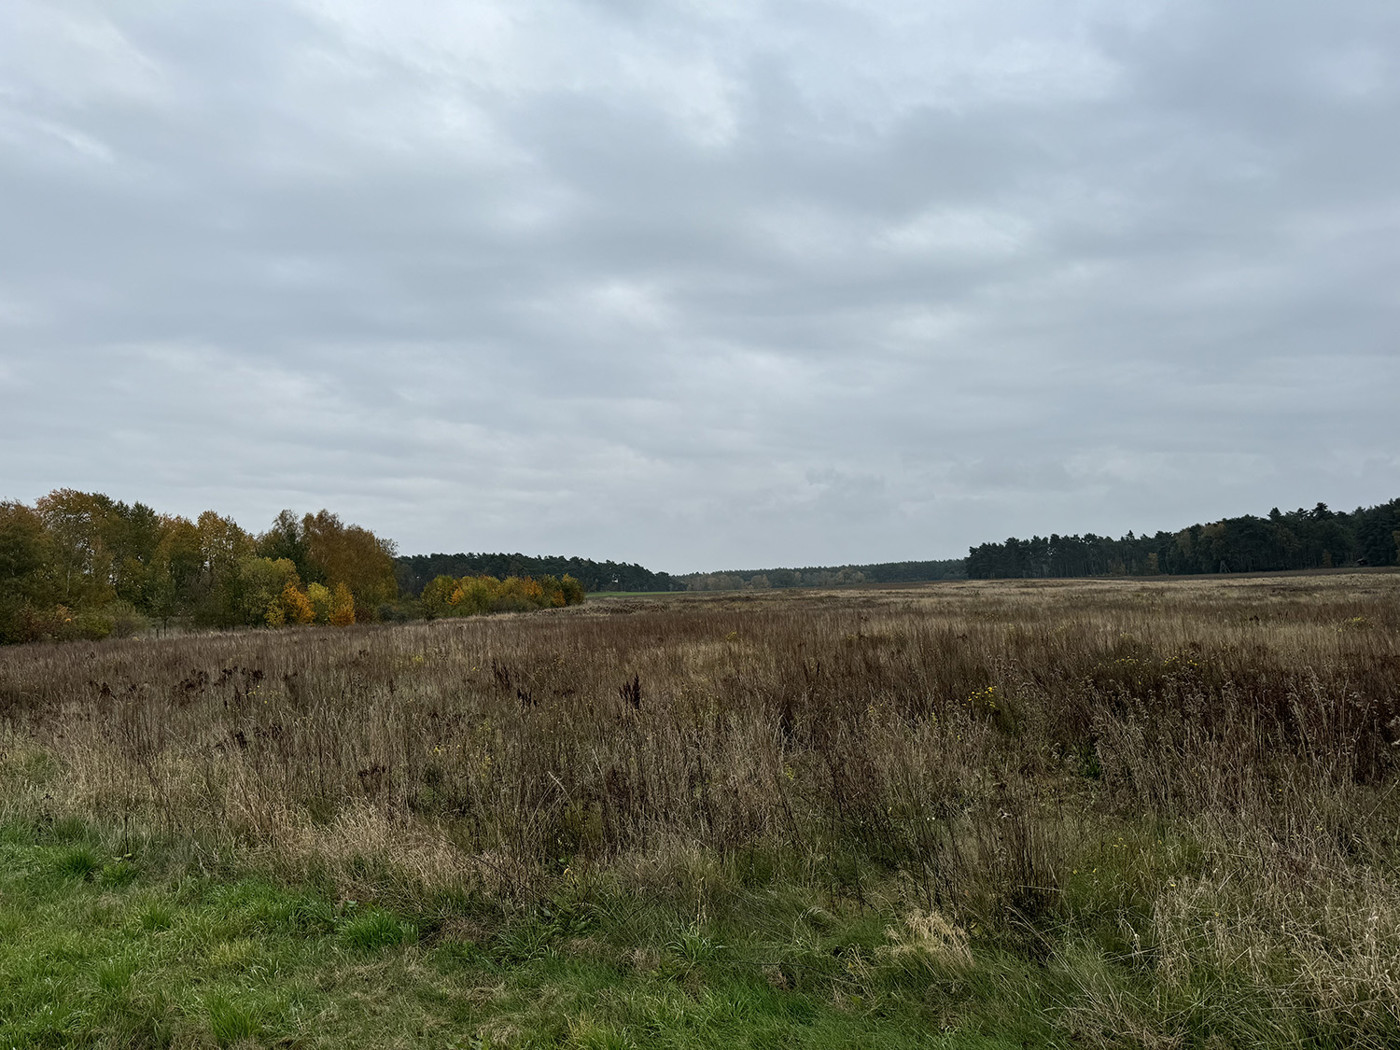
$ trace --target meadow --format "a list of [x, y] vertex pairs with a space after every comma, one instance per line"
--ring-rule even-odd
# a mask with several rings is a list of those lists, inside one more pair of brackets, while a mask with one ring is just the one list
[[1400, 1042], [1400, 572], [1367, 571], [1318, 576], [956, 583], [860, 590], [616, 598], [558, 610], [400, 625], [295, 628], [10, 647], [0, 652], [0, 1046], [913, 1047], [1386, 1047]]

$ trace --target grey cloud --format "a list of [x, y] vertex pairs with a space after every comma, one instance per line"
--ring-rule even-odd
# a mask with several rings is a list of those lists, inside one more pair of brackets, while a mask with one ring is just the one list
[[1007, 4], [570, 4], [288, 3], [187, 8], [21, 2], [0, 52], [0, 341], [0, 495], [30, 499], [59, 484], [93, 488], [189, 513], [214, 505], [259, 528], [282, 506], [331, 506], [414, 550], [508, 548], [626, 558], [673, 570], [945, 556], [1006, 533], [1157, 528], [1278, 505], [1375, 503], [1400, 492], [1395, 412], [1400, 149], [1391, 133], [1400, 107], [1400, 22], [1387, 4]]

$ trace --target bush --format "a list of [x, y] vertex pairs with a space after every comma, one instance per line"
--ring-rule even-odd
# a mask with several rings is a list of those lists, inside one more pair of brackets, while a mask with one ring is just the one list
[[148, 629], [149, 625], [147, 618], [128, 602], [118, 602], [110, 608], [112, 627], [111, 633], [118, 638], [129, 638], [137, 635]]
[[63, 618], [54, 636], [59, 640], [101, 640], [112, 634], [116, 625], [115, 615], [107, 609], [85, 609], [73, 612]]
[[425, 587], [419, 599], [419, 606], [423, 616], [430, 620], [452, 613], [452, 598], [458, 587], [457, 581], [449, 575], [439, 575]]
[[415, 618], [413, 608], [400, 602], [385, 602], [378, 605], [376, 612], [376, 618], [378, 622], [389, 623], [404, 623], [409, 622]]
[[555, 608], [582, 602], [584, 598], [583, 586], [575, 579], [567, 575], [560, 579], [547, 575], [539, 578], [510, 576], [503, 580], [484, 575], [463, 577], [457, 580], [447, 576], [439, 576], [426, 587], [418, 604], [426, 618], [431, 619], [441, 616], [465, 616], [501, 612], [522, 612], [545, 608]]

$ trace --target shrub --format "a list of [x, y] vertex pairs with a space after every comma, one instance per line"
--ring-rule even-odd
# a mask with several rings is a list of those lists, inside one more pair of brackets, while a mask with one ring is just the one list
[[112, 635], [118, 638], [130, 638], [148, 629], [149, 623], [146, 617], [128, 602], [117, 602], [109, 609], [112, 623]]
[[329, 617], [329, 622], [336, 626], [346, 626], [353, 625], [356, 621], [356, 611], [354, 599], [352, 593], [347, 585], [343, 582], [337, 583], [332, 593]]
[[330, 623], [332, 603], [332, 592], [322, 584], [313, 582], [307, 586], [307, 597], [313, 611], [313, 622], [320, 624], [326, 624]]

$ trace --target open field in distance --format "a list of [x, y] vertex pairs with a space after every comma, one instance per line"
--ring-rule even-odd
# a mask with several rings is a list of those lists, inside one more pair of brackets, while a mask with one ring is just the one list
[[549, 612], [390, 626], [296, 629], [15, 647], [0, 651], [0, 973], [0, 1045], [785, 1046], [1392, 1046], [1400, 1042], [1400, 573], [1375, 571], [1282, 577], [969, 582], [861, 590], [617, 598]]

